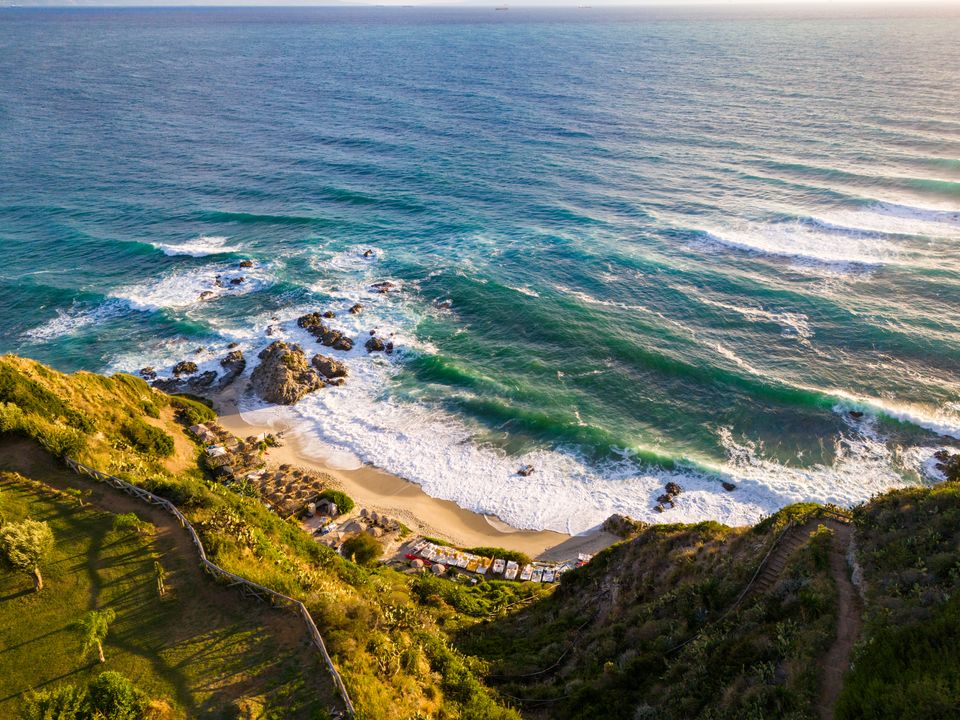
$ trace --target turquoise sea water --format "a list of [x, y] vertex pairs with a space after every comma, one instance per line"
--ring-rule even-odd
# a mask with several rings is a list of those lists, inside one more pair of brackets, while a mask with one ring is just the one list
[[[285, 414], [249, 403], [248, 411], [295, 422], [317, 454], [341, 464], [373, 462], [422, 484], [427, 491], [522, 526], [582, 531], [616, 510], [647, 520], [714, 518], [741, 523], [801, 498], [853, 503], [891, 485], [935, 478], [930, 456], [960, 437], [960, 14], [823, 16], [800, 12], [621, 10], [342, 9], [0, 10], [0, 351], [34, 356], [65, 370], [135, 370], [195, 357], [213, 367], [234, 341], [251, 357], [276, 336], [307, 342], [293, 321], [303, 311], [365, 304], [366, 313], [334, 321], [360, 339], [371, 328], [394, 334], [399, 351], [389, 359], [352, 351], [350, 384], [321, 392]], [[651, 508], [671, 478], [688, 489], [676, 507], [659, 516]], [[378, 280], [393, 280], [403, 291], [380, 295], [367, 288]], [[214, 288], [217, 273], [246, 282]], [[514, 474], [527, 461], [537, 468], [528, 479]], [[237, 269], [243, 257], [258, 263], [250, 272]]]

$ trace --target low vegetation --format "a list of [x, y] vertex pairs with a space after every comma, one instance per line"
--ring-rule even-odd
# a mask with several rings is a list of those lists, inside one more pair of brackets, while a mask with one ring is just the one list
[[[23, 570], [0, 571], [0, 624], [8, 643], [0, 688], [0, 716], [13, 716], [32, 686], [65, 702], [89, 703], [93, 684], [106, 669], [136, 679], [141, 717], [322, 717], [336, 696], [314, 653], [297, 637], [298, 652], [274, 639], [285, 634], [268, 608], [241, 600], [235, 591], [212, 587], [219, 600], [202, 597], [212, 583], [197, 576], [192, 556], [161, 545], [152, 524], [94, 510], [81, 494], [44, 490], [50, 483], [77, 487], [78, 480], [48, 459], [67, 455], [171, 499], [191, 519], [213, 561], [232, 572], [304, 601], [315, 619], [357, 708], [358, 719], [515, 720], [526, 718], [730, 719], [815, 717], [822, 660], [836, 629], [836, 593], [829, 570], [830, 531], [817, 525], [823, 509], [811, 504], [791, 506], [751, 528], [731, 528], [715, 523], [625, 526], [624, 541], [599, 554], [584, 568], [564, 574], [560, 587], [400, 572], [375, 562], [376, 549], [366, 540], [350, 541], [344, 557], [316, 541], [296, 524], [267, 510], [254, 493], [238, 492], [205, 476], [184, 427], [213, 419], [212, 410], [194, 398], [165, 396], [132, 376], [62, 375], [31, 361], [0, 357], [0, 443], [17, 443], [18, 453], [0, 454], [0, 467], [28, 447], [45, 458], [41, 485], [12, 474], [0, 476], [0, 517], [7, 526], [29, 519], [48, 523], [56, 542], [39, 564], [52, 592], [32, 593]], [[906, 491], [885, 495], [857, 510], [855, 517], [867, 604], [865, 634], [838, 710], [839, 718], [947, 718], [957, 707], [960, 500], [957, 484]], [[769, 587], [736, 603], [763, 556], [789, 525], [805, 528], [801, 544]], [[87, 612], [115, 611], [103, 643], [105, 663], [79, 658], [83, 641], [72, 628]], [[526, 563], [529, 558], [500, 548], [472, 548], [470, 552]], [[343, 511], [353, 507], [350, 498], [328, 495]]]
[[497, 623], [478, 625], [459, 632], [458, 645], [463, 652], [488, 660], [488, 679], [529, 713], [554, 718], [711, 718], [810, 718], [819, 686], [816, 659], [826, 650], [834, 627], [833, 587], [826, 571], [825, 535], [815, 534], [790, 560], [786, 570], [772, 590], [731, 611], [732, 605], [786, 519], [774, 517], [761, 532], [728, 528], [716, 523], [646, 527], [634, 540], [605, 550], [582, 570], [565, 575], [558, 591]]
[[114, 670], [102, 673], [84, 687], [68, 684], [62, 684], [52, 689], [32, 692], [27, 695], [20, 716], [21, 720], [165, 720], [172, 717], [172, 710], [164, 700], [151, 700], [126, 677]]
[[867, 603], [865, 640], [856, 655], [853, 671], [848, 675], [836, 714], [842, 720], [931, 719], [955, 716], [960, 708], [960, 523], [960, 483], [952, 482], [929, 489], [906, 489], [888, 493], [857, 509], [855, 514], [862, 576]]

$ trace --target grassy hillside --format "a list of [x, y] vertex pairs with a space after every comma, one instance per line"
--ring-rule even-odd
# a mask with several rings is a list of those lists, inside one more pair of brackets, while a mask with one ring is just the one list
[[[195, 460], [200, 450], [191, 444], [183, 429], [206, 411], [203, 406], [158, 392], [136, 378], [120, 374], [111, 378], [85, 373], [63, 375], [32, 361], [9, 356], [0, 358], [0, 433], [32, 438], [53, 455], [69, 455], [175, 501], [199, 530], [212, 560], [224, 568], [303, 600], [311, 611], [352, 696], [360, 718], [481, 718], [514, 720], [520, 717], [477, 679], [467, 659], [453, 649], [437, 623], [445, 621], [445, 603], [425, 603], [411, 591], [409, 578], [386, 567], [365, 568], [347, 561], [325, 546], [319, 545], [296, 524], [282, 520], [251, 498], [242, 496], [204, 477]], [[173, 455], [163, 450], [170, 445], [155, 435], [155, 443], [135, 442], [146, 424], [174, 440]]]
[[[825, 657], [835, 649], [840, 582], [848, 597], [855, 595], [844, 575], [838, 545], [846, 546], [850, 526], [833, 536], [822, 508], [812, 505], [791, 506], [752, 528], [729, 528], [718, 524], [639, 526], [634, 537], [601, 553], [586, 567], [566, 574], [557, 590], [504, 582], [481, 582], [475, 588], [428, 576], [412, 577], [383, 566], [366, 567], [349, 562], [256, 502], [204, 476], [184, 427], [210, 413], [203, 405], [168, 396], [129, 376], [63, 375], [25, 359], [0, 357], [0, 442], [39, 443], [45, 457], [68, 454], [174, 500], [197, 527], [213, 560], [227, 569], [305, 601], [314, 616], [357, 707], [359, 719], [511, 720], [545, 718], [702, 720], [818, 717]], [[934, 489], [899, 490], [855, 510], [855, 535], [865, 588], [865, 629], [838, 710], [838, 718], [936, 718], [959, 716], [960, 636], [960, 488], [949, 483]], [[190, 713], [182, 686], [160, 670], [169, 647], [153, 643], [147, 630], [144, 647], [127, 663], [153, 689]], [[298, 694], [302, 688], [283, 684], [283, 669], [265, 667], [261, 696], [274, 705]], [[200, 677], [220, 660], [204, 651], [170, 663], [182, 677]], [[241, 631], [227, 660], [257, 663], [263, 637], [247, 640]], [[772, 547], [776, 570], [741, 599], [740, 594]], [[77, 568], [103, 549], [99, 544], [76, 552]], [[109, 662], [122, 663], [122, 645]], [[54, 471], [35, 474], [48, 482]], [[200, 693], [194, 707], [208, 703]]]
[[814, 531], [791, 557], [783, 573], [770, 592], [750, 599], [734, 611], [728, 611], [791, 513], [801, 519], [817, 510], [798, 506], [753, 529], [732, 529], [715, 523], [647, 527], [633, 540], [608, 549], [582, 570], [568, 578], [552, 597], [519, 613], [507, 621], [470, 629], [459, 636], [460, 649], [490, 660], [490, 680], [534, 716], [557, 718], [812, 718], [818, 683], [816, 658], [826, 650], [834, 628], [833, 588], [826, 571], [827, 533]]
[[[315, 717], [321, 706], [318, 688], [304, 681], [301, 669], [320, 672], [311, 653], [277, 642], [271, 615], [217, 588], [199, 588], [192, 563], [144, 523], [141, 530], [117, 522], [117, 515], [78, 505], [78, 497], [49, 487], [59, 469], [47, 467], [43, 484], [9, 472], [0, 473], [0, 509], [7, 523], [29, 518], [49, 522], [57, 542], [52, 556], [42, 567], [47, 587], [37, 594], [28, 575], [0, 569], [0, 639], [4, 670], [0, 675], [0, 717], [15, 717], [26, 689], [47, 689], [62, 683], [84, 685], [105, 670], [118, 670], [135, 682], [150, 698], [162, 699], [169, 710], [163, 717], [227, 717], [229, 707], [259, 707], [258, 697], [268, 697], [276, 713], [283, 706], [283, 717]], [[89, 610], [111, 608], [117, 614], [104, 647], [106, 664], [97, 663], [96, 653], [81, 654], [81, 636], [70, 627]], [[158, 591], [156, 562], [164, 569], [165, 596]]]

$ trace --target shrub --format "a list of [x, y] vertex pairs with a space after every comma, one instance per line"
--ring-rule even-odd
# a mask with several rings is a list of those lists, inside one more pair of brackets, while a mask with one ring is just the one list
[[136, 419], [130, 419], [121, 426], [121, 432], [124, 438], [140, 453], [162, 457], [170, 457], [174, 451], [174, 441], [172, 437], [163, 431]]
[[170, 404], [174, 409], [178, 420], [187, 426], [191, 426], [215, 420], [217, 416], [213, 410], [199, 398], [193, 396], [181, 395], [170, 396]]
[[97, 713], [110, 720], [138, 720], [142, 715], [145, 703], [142, 693], [138, 691], [130, 680], [118, 672], [109, 671], [99, 674], [97, 679], [91, 682], [88, 687], [89, 706], [93, 717], [99, 717]]
[[113, 526], [113, 530], [120, 532], [126, 532], [131, 531], [139, 534], [147, 529], [150, 524], [141, 520], [136, 514], [132, 513], [119, 514], [114, 517]]
[[156, 478], [147, 480], [144, 484], [146, 489], [154, 494], [167, 499], [181, 508], [190, 506], [207, 507], [212, 503], [212, 498], [206, 487], [199, 481], [184, 477], [179, 480], [175, 480], [167, 478]]
[[320, 495], [321, 499], [329, 500], [335, 503], [340, 513], [348, 513], [355, 507], [355, 503], [348, 495], [341, 491], [333, 489], [326, 489]]
[[507, 561], [514, 561], [522, 566], [531, 562], [530, 557], [522, 552], [493, 547], [482, 546], [466, 549], [465, 552], [486, 557], [503, 559]]
[[62, 685], [51, 689], [32, 692], [26, 696], [20, 716], [22, 720], [82, 720], [86, 716], [86, 690], [72, 685]]
[[376, 561], [383, 553], [383, 547], [381, 543], [371, 536], [365, 533], [360, 533], [345, 541], [342, 547], [344, 556], [361, 565], [369, 565]]

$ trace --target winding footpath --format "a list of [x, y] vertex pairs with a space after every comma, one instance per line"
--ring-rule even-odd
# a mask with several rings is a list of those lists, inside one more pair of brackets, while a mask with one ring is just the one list
[[829, 561], [831, 575], [835, 583], [838, 595], [837, 620], [837, 633], [834, 641], [823, 660], [823, 672], [819, 705], [820, 720], [833, 720], [837, 701], [843, 686], [844, 675], [849, 668], [852, 651], [862, 629], [862, 610], [859, 596], [850, 578], [850, 572], [847, 561], [847, 554], [853, 535], [853, 528], [850, 524], [828, 519], [824, 524], [834, 532]]

